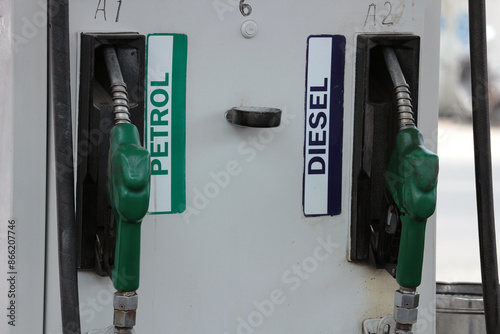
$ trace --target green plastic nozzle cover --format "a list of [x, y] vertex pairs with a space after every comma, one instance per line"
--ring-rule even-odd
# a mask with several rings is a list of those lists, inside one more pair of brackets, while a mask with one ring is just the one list
[[140, 262], [140, 243], [141, 223], [148, 210], [150, 189], [150, 159], [149, 152], [141, 146], [137, 128], [131, 124], [125, 123], [115, 125], [111, 131], [110, 138], [110, 148], [108, 166], [108, 194], [117, 225], [114, 264], [112, 271], [112, 278], [115, 289], [121, 292], [129, 292], [136, 291], [139, 286]]
[[438, 156], [424, 147], [423, 139], [419, 130], [415, 128], [399, 131], [396, 138], [396, 145], [391, 157], [385, 176], [387, 188], [393, 197], [398, 208], [402, 214], [401, 218], [402, 228], [396, 275], [396, 280], [400, 286], [408, 288], [417, 288], [421, 283], [425, 238], [426, 220], [434, 213], [436, 204], [436, 197], [437, 179], [439, 168]]

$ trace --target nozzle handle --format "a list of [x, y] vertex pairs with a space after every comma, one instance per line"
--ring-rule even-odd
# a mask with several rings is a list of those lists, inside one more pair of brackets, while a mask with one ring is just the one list
[[112, 278], [114, 286], [119, 292], [131, 292], [137, 290], [139, 286], [140, 252], [140, 233], [141, 223], [148, 210], [150, 187], [150, 153], [140, 145], [139, 133], [134, 125], [127, 123], [122, 123], [114, 126], [110, 136], [110, 149], [108, 167], [108, 192], [117, 226], [114, 265], [112, 271]]
[[436, 204], [436, 194], [439, 163], [437, 155], [425, 148], [421, 132], [416, 128], [409, 128], [398, 132], [396, 139], [396, 146], [392, 154], [386, 173], [386, 185], [401, 213], [402, 230], [396, 275], [396, 279], [401, 287], [414, 288], [419, 286], [421, 282], [425, 237], [426, 220], [434, 213]]

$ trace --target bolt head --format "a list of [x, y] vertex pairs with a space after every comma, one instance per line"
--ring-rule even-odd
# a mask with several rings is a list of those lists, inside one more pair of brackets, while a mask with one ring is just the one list
[[122, 327], [131, 328], [135, 326], [136, 322], [136, 312], [135, 310], [127, 311], [115, 310], [114, 315], [114, 325], [117, 327]]
[[404, 308], [398, 307], [396, 306], [394, 310], [394, 318], [397, 323], [412, 325], [416, 323], [417, 322], [418, 310], [417, 308], [411, 309]]
[[134, 294], [115, 293], [113, 303], [115, 311], [116, 310], [128, 311], [129, 310], [136, 310], [138, 307], [138, 295], [134, 293]]
[[419, 304], [419, 294], [415, 292], [416, 293], [404, 293], [399, 290], [397, 290], [395, 294], [395, 306], [408, 309], [417, 308]]

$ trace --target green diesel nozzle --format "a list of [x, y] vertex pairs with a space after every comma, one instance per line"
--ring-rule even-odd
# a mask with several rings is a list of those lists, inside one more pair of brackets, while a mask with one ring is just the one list
[[108, 191], [110, 200], [117, 226], [114, 266], [112, 272], [112, 278], [114, 286], [119, 292], [129, 292], [137, 290], [139, 286], [140, 256], [140, 230], [142, 219], [148, 211], [150, 187], [150, 163], [149, 152], [140, 145], [139, 133], [134, 125], [127, 123], [115, 125], [110, 134], [110, 147], [108, 171]]
[[419, 130], [415, 128], [408, 128], [398, 132], [396, 139], [396, 146], [392, 154], [386, 173], [386, 186], [393, 197], [397, 206], [401, 212], [402, 229], [396, 276], [396, 279], [400, 286], [408, 288], [415, 288], [419, 286], [421, 281], [425, 236], [426, 220], [434, 213], [436, 202], [436, 193], [438, 170], [438, 156], [424, 147], [423, 139]]

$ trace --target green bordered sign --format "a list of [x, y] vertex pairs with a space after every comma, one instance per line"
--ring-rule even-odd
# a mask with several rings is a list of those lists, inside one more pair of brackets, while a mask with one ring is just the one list
[[182, 34], [150, 34], [147, 40], [146, 85], [145, 142], [151, 156], [151, 187], [149, 213], [154, 214], [181, 213], [186, 209], [185, 171], [185, 139], [186, 117], [186, 82], [187, 60], [187, 36]]

